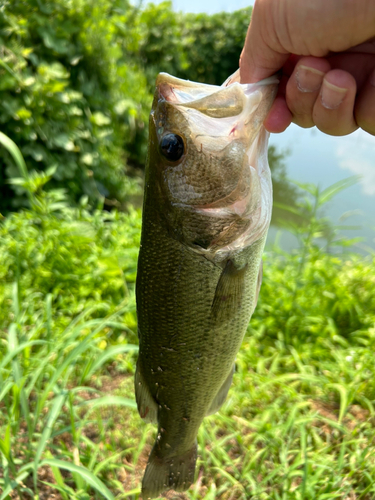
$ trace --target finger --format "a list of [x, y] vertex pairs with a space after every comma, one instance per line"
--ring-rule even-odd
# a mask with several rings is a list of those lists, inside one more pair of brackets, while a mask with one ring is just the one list
[[[273, 51], [266, 46], [265, 47], [262, 54], [259, 50], [264, 46], [254, 47], [257, 43], [255, 35], [249, 34], [246, 38], [245, 45], [240, 57], [240, 83], [254, 83], [273, 75], [282, 67], [289, 56], [289, 54], [281, 54]], [[269, 52], [268, 59], [266, 59], [266, 53]]]
[[292, 115], [287, 106], [285, 99], [285, 94], [288, 77], [287, 75], [282, 75], [278, 90], [277, 96], [264, 122], [265, 127], [269, 132], [274, 133], [280, 133], [284, 131], [290, 124], [292, 120]]
[[284, 97], [278, 96], [275, 100], [268, 115], [264, 121], [264, 125], [267, 130], [272, 133], [280, 133], [286, 130], [286, 129], [291, 123], [292, 119], [292, 115], [288, 108]]
[[332, 69], [342, 69], [353, 75], [356, 81], [358, 89], [361, 89], [366, 82], [369, 75], [374, 67], [375, 54], [348, 52], [333, 55], [327, 57]]
[[315, 103], [313, 110], [313, 120], [318, 129], [327, 134], [335, 136], [340, 136], [349, 134], [358, 128], [354, 118], [354, 105], [356, 93], [356, 83], [354, 77], [345, 71], [337, 69], [335, 69], [328, 72], [324, 77], [320, 93]]
[[356, 100], [355, 111], [355, 116], [358, 126], [370, 134], [375, 135], [375, 69], [373, 70], [361, 91]]
[[292, 74], [288, 81], [286, 88], [286, 103], [293, 116], [292, 121], [301, 127], [308, 128], [314, 126], [313, 113], [315, 102], [319, 95], [324, 76], [330, 69], [330, 63], [324, 58], [305, 57], [300, 59], [296, 65]]
[[262, 1], [257, 1], [254, 5], [250, 24], [248, 30], [244, 46], [240, 59], [240, 69], [241, 83], [252, 83], [257, 82], [272, 75], [280, 69], [288, 58], [290, 53], [284, 50], [279, 46], [275, 49], [270, 47], [265, 34], [268, 30], [270, 16], [269, 10], [272, 9], [272, 2]]

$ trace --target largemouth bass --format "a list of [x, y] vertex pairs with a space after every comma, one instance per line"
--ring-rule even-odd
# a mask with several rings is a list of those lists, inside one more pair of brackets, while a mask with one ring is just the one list
[[136, 287], [139, 345], [139, 356], [136, 367], [135, 390], [139, 414], [144, 420], [158, 424], [157, 437], [149, 458], [142, 484], [142, 498], [152, 498], [169, 489], [184, 491], [193, 483], [197, 454], [197, 433], [203, 418], [219, 409], [225, 399], [231, 383], [235, 358], [257, 301], [261, 280], [261, 258], [270, 221], [272, 205], [272, 188], [267, 156], [268, 134], [262, 124], [274, 99], [278, 81], [276, 76], [256, 84], [240, 85], [237, 73], [220, 87], [185, 81], [161, 72], [157, 78], [155, 95], [150, 117], [149, 148], [146, 170], [142, 233]]

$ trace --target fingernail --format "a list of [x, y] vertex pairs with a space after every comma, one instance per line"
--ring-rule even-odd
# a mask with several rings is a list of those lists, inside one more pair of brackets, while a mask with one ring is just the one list
[[335, 109], [341, 104], [344, 99], [348, 89], [339, 87], [330, 83], [326, 80], [323, 81], [321, 96], [321, 101], [323, 106], [328, 109]]
[[319, 90], [325, 73], [313, 68], [304, 65], [300, 65], [297, 71], [295, 76], [297, 83], [298, 89], [302, 92], [313, 92]]

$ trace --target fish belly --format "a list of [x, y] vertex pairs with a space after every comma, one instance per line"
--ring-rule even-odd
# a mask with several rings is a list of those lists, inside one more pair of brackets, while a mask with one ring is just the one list
[[139, 258], [136, 288], [139, 337], [140, 344], [135, 386], [138, 407], [141, 418], [158, 423], [158, 434], [149, 461], [143, 482], [143, 496], [152, 497], [167, 489], [186, 490], [193, 481], [196, 457], [196, 436], [204, 416], [217, 410], [225, 398], [230, 385], [234, 361], [256, 303], [259, 269], [264, 242], [264, 238], [230, 256], [223, 262], [213, 262], [173, 238], [163, 226], [161, 217], [146, 204], [144, 211], [141, 247]]

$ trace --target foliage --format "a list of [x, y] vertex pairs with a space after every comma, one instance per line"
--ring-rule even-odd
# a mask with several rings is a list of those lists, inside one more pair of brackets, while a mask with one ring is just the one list
[[303, 226], [306, 221], [306, 217], [299, 210], [299, 204], [301, 196], [301, 191], [296, 184], [294, 184], [288, 179], [286, 171], [285, 160], [288, 155], [288, 151], [281, 152], [277, 150], [272, 144], [268, 150], [268, 159], [272, 175], [273, 201], [272, 217], [271, 224], [275, 226], [282, 227], [288, 226], [293, 223], [295, 228]]
[[[0, 227], [0, 252], [2, 259], [0, 270], [0, 440], [0, 499], [7, 499], [17, 491], [21, 498], [44, 485], [38, 479], [39, 471], [49, 469], [48, 478], [64, 499], [115, 498], [102, 480], [101, 443], [90, 447], [85, 432], [98, 416], [103, 437], [109, 423], [100, 421], [106, 408], [122, 408], [126, 411], [136, 406], [131, 399], [107, 395], [101, 391], [101, 380], [88, 388], [87, 381], [93, 382], [97, 372], [114, 357], [123, 357], [125, 374], [133, 364], [133, 354], [138, 347], [130, 343], [136, 340], [135, 325], [134, 285], [140, 226], [139, 212], [109, 214], [100, 210], [90, 212], [86, 210], [87, 199], [82, 199], [79, 207], [70, 208], [62, 190], [44, 191], [43, 186], [49, 179], [48, 174], [25, 171], [26, 177], [13, 179], [29, 193], [31, 210], [15, 213], [4, 219]], [[69, 471], [75, 484], [65, 483], [61, 471]], [[61, 436], [67, 433], [74, 438], [71, 447]], [[11, 142], [6, 145], [12, 155], [16, 151]], [[106, 457], [107, 472], [112, 465], [111, 460]], [[84, 456], [77, 451], [83, 444], [85, 451]], [[129, 443], [124, 440], [124, 449], [129, 449]], [[82, 396], [83, 385], [86, 393]]]
[[182, 68], [181, 76], [186, 79], [219, 85], [223, 83], [228, 77], [238, 69], [239, 61], [251, 15], [252, 8], [247, 8], [230, 13], [224, 12], [212, 15], [202, 14], [187, 14], [184, 25], [186, 58], [191, 63], [187, 69]]
[[[147, 114], [142, 106], [150, 100], [143, 74], [132, 64], [123, 62], [122, 52], [117, 42], [119, 35], [115, 25], [126, 22], [129, 6], [126, 0], [100, 2], [100, 6], [91, 0], [70, 1], [58, 0], [47, 2], [15, 0], [4, 4], [0, 12], [0, 42], [2, 47], [0, 73], [1, 130], [18, 144], [30, 168], [42, 170], [55, 166], [51, 187], [65, 187], [70, 198], [75, 201], [83, 194], [98, 200], [99, 194], [124, 200], [126, 195], [135, 188], [135, 182], [124, 176], [129, 144], [137, 142], [139, 133], [143, 138], [140, 152], [145, 142], [143, 129]], [[16, 175], [12, 162], [4, 151], [0, 151], [0, 184], [3, 194], [0, 204], [1, 212], [24, 205], [24, 191], [19, 187], [9, 187], [6, 181]]]
[[[18, 144], [30, 168], [41, 171], [53, 168], [48, 189], [64, 188], [71, 202], [77, 202], [82, 195], [87, 195], [92, 202], [104, 197], [108, 206], [124, 207], [131, 194], [137, 191], [134, 168], [144, 168], [147, 145], [147, 122], [156, 75], [162, 70], [183, 78], [209, 83], [220, 84], [236, 70], [251, 11], [247, 8], [230, 14], [224, 12], [213, 16], [175, 13], [168, 1], [157, 5], [148, 4], [142, 9], [134, 8], [127, 0], [105, 1], [98, 4], [91, 0], [57, 0], [43, 4], [36, 0], [6, 2], [0, 13], [0, 78], [1, 131]], [[0, 149], [0, 185], [3, 195], [0, 201], [0, 214], [27, 205], [26, 192], [21, 184], [8, 183], [18, 172], [6, 151]], [[270, 149], [270, 162], [274, 177], [275, 201], [295, 199], [298, 195], [286, 178], [280, 152]], [[280, 217], [275, 213], [273, 222], [278, 223]]]
[[181, 13], [177, 13], [173, 11], [171, 2], [167, 1], [157, 5], [151, 4], [146, 4], [144, 8], [134, 18], [134, 25], [129, 27], [131, 31], [127, 36], [131, 39], [133, 43], [128, 45], [128, 49], [124, 48], [124, 54], [140, 64], [146, 76], [150, 91], [154, 92], [156, 75], [160, 72], [166, 72], [176, 76], [180, 76], [181, 70], [190, 68], [193, 64], [192, 60], [188, 61], [186, 51], [186, 35], [183, 31], [185, 23], [185, 16]]
[[[134, 280], [140, 228], [140, 211], [132, 211], [129, 215], [97, 211], [91, 214], [84, 207], [70, 208], [62, 191], [43, 192], [46, 174], [34, 174], [19, 180], [29, 192], [31, 209], [9, 215], [0, 224], [0, 463], [0, 499], [33, 497], [84, 500], [99, 498], [139, 499], [140, 479], [155, 433], [155, 427], [141, 423], [134, 404], [133, 380], [136, 346], [134, 302]], [[218, 413], [205, 419], [199, 433], [198, 478], [184, 499], [303, 500], [352, 499], [373, 500], [375, 492], [375, 406], [374, 358], [375, 338], [375, 257], [327, 253], [334, 240], [320, 231], [326, 222], [320, 211], [326, 201], [343, 187], [342, 183], [322, 192], [310, 185], [304, 187], [305, 198], [301, 202], [304, 215], [310, 210], [311, 224], [297, 228], [302, 247], [289, 254], [276, 248], [265, 255], [264, 277], [259, 302], [237, 358], [233, 384], [227, 401]]]
[[242, 50], [251, 14], [252, 8], [239, 10], [232, 13], [222, 12], [214, 15], [200, 14], [183, 14], [174, 12], [170, 2], [164, 2], [158, 5], [149, 4], [141, 11], [136, 32], [141, 33], [138, 43], [133, 49], [135, 53], [140, 59], [148, 77], [149, 84], [152, 89], [157, 74], [162, 71], [167, 72], [181, 78], [217, 85], [221, 85], [229, 75], [235, 72], [239, 66], [239, 57]]
[[[62, 191], [53, 190], [38, 196], [33, 210], [14, 214], [4, 220], [0, 230], [0, 239], [2, 243], [0, 249], [1, 262], [0, 267], [0, 328], [7, 328], [14, 317], [7, 305], [12, 299], [14, 291], [14, 283], [17, 283], [17, 296], [32, 312], [44, 307], [46, 294], [50, 294], [54, 309], [54, 321], [64, 327], [73, 318], [88, 308], [108, 313], [113, 312], [119, 303], [128, 301], [133, 292], [136, 270], [136, 259], [139, 242], [140, 219], [139, 213], [133, 210], [126, 214], [115, 211], [110, 213], [99, 210], [90, 213], [85, 206], [85, 200], [76, 208], [69, 207]], [[32, 322], [26, 313], [23, 320]]]

